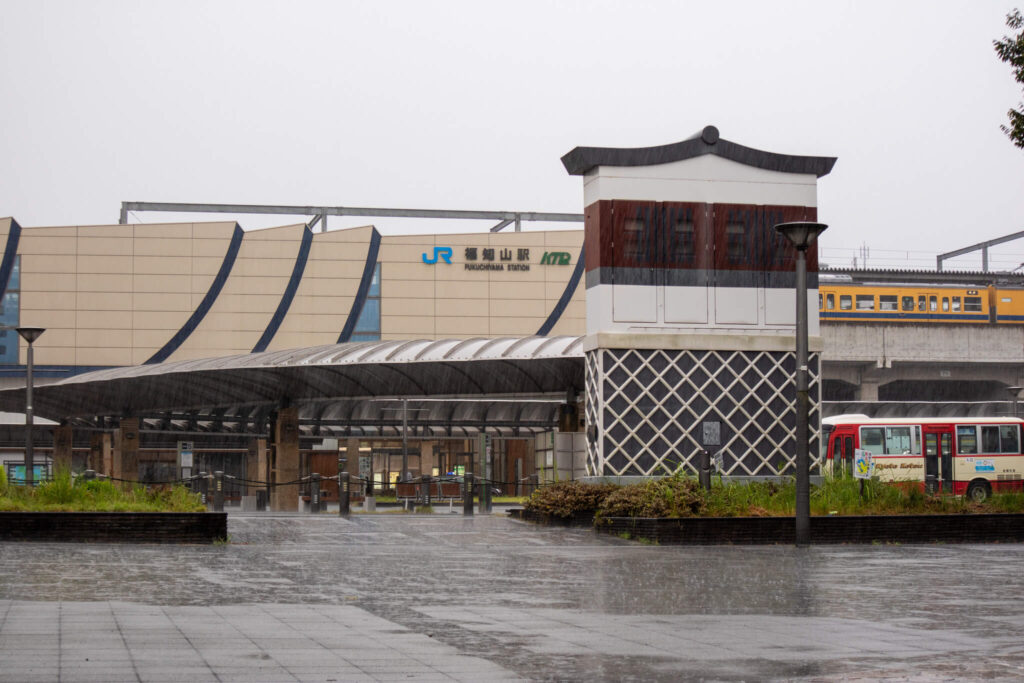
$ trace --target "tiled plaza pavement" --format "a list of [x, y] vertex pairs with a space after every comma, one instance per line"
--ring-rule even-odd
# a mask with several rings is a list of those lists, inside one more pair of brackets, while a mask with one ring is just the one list
[[495, 516], [355, 515], [348, 521], [332, 516], [230, 515], [231, 544], [215, 546], [155, 546], [0, 543], [0, 681], [232, 681], [753, 680], [1018, 680], [1024, 677], [1024, 545], [789, 547], [652, 547], [578, 530], [541, 528]]

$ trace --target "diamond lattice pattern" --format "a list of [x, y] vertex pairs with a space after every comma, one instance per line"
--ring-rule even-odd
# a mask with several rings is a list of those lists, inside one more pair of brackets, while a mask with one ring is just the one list
[[[763, 476], [795, 473], [795, 353], [789, 352], [598, 349], [586, 354], [586, 416], [588, 425], [599, 425], [595, 439], [588, 440], [588, 472], [606, 475], [663, 475], [679, 468], [695, 472], [705, 420], [721, 423], [721, 445], [707, 447], [722, 454], [723, 474]], [[819, 460], [819, 358], [811, 353], [809, 394], [812, 470]]]

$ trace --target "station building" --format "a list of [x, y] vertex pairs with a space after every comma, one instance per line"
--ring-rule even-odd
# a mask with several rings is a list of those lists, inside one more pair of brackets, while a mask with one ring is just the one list
[[[0, 282], [5, 282], [0, 334], [0, 381], [6, 387], [24, 386], [27, 347], [13, 328], [21, 326], [47, 329], [34, 345], [35, 384], [40, 385], [100, 369], [214, 358], [354, 342], [583, 335], [585, 320], [581, 230], [383, 236], [371, 226], [314, 233], [305, 223], [247, 231], [235, 222], [24, 227], [12, 218], [0, 219], [0, 244], [6, 245], [0, 265]], [[402, 463], [400, 432], [413, 435], [404, 448], [416, 454], [405, 462], [414, 475], [461, 471], [470, 463], [479, 429], [472, 427], [438, 433], [421, 425], [442, 422], [441, 415], [467, 426], [482, 411], [496, 425], [494, 451], [501, 481], [520, 481], [537, 472], [534, 464], [551, 465], [559, 403], [506, 406], [448, 406], [394, 402], [359, 411], [364, 423], [343, 429], [302, 426], [303, 471], [335, 472], [337, 451], [350, 452], [352, 473], [359, 473], [356, 451], [382, 487], [397, 479]], [[89, 426], [80, 422], [57, 429], [42, 416], [37, 419], [37, 463], [44, 467], [58, 439], [74, 441], [75, 463], [90, 462], [102, 470], [105, 453], [117, 446], [118, 424], [135, 418], [141, 443], [138, 477], [153, 480], [173, 478], [179, 441], [194, 443], [197, 469], [222, 470], [241, 478], [264, 479], [259, 470], [245, 464], [265, 448], [273, 415], [252, 415], [234, 423], [234, 433], [206, 420], [184, 420], [166, 416], [130, 416]], [[4, 459], [14, 477], [24, 454], [13, 424], [8, 430]], [[411, 430], [394, 424], [411, 410]], [[513, 416], [532, 426], [516, 429]]]

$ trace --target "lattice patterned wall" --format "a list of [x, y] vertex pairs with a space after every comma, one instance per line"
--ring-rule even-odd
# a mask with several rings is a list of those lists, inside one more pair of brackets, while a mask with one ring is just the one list
[[[704, 420], [721, 421], [723, 445], [714, 450], [722, 451], [725, 475], [774, 475], [794, 473], [795, 443], [795, 352], [642, 350], [638, 349], [599, 349], [586, 353], [586, 416], [588, 425], [598, 425], [596, 440], [588, 440], [588, 473], [602, 475], [662, 475], [677, 468], [681, 462], [689, 472], [695, 471]], [[810, 354], [810, 450], [812, 471], [819, 461], [820, 386], [818, 354]]]

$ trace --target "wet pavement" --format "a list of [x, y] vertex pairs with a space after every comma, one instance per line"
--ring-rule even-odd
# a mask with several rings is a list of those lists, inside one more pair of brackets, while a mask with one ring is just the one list
[[580, 530], [538, 527], [496, 515], [355, 515], [348, 521], [330, 515], [230, 514], [230, 544], [212, 546], [0, 543], [0, 681], [123, 681], [666, 680], [1019, 680], [1024, 678], [1024, 545], [899, 545], [819, 547], [799, 550], [789, 546], [725, 547], [650, 546]]

